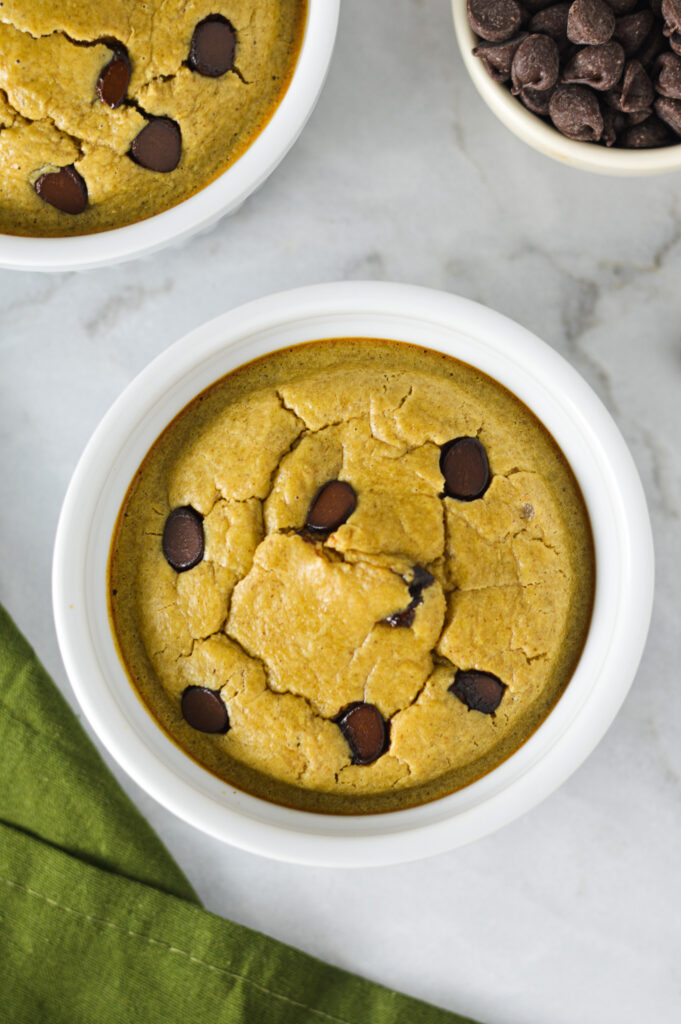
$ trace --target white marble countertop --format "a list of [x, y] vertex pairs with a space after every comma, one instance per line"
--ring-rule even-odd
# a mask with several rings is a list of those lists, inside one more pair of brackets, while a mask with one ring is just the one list
[[74, 465], [105, 408], [152, 357], [189, 329], [235, 305], [268, 292], [322, 280], [374, 278], [420, 283], [473, 297], [520, 321], [565, 355], [600, 394], [632, 447], [649, 499], [657, 547], [657, 598], [649, 642], [632, 691], [604, 741], [578, 772], [540, 807], [504, 830], [464, 849], [406, 866], [354, 871], [314, 870], [270, 862], [221, 845], [176, 820], [112, 768], [179, 861], [207, 907], [369, 977], [491, 1024], [676, 1024], [681, 1018], [681, 743], [681, 628], [681, 175], [639, 180], [610, 180], [563, 168], [523, 146], [497, 122], [475, 93], [458, 55], [447, 0], [344, 0], [337, 50], [325, 92], [301, 140], [259, 193], [207, 235], [143, 261], [83, 274], [44, 276], [0, 271], [0, 596], [73, 704], [56, 644], [50, 604], [50, 561], [59, 507]]

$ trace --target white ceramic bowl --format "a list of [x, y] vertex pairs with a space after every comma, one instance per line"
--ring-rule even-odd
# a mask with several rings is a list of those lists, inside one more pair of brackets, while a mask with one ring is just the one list
[[0, 267], [32, 271], [60, 271], [89, 269], [152, 253], [171, 243], [177, 244], [191, 235], [208, 228], [222, 216], [236, 210], [252, 192], [260, 186], [280, 162], [298, 137], [316, 104], [326, 77], [334, 46], [341, 0], [308, 0], [308, 14], [299, 56], [289, 87], [269, 122], [244, 153], [213, 182], [176, 206], [137, 223], [99, 233], [65, 238], [24, 237], [0, 234]]
[[[601, 739], [629, 689], [639, 663], [648, 628], [653, 594], [653, 550], [649, 519], [640, 480], [628, 450], [610, 415], [582, 378], [552, 349], [519, 325], [471, 301], [440, 292], [397, 284], [348, 282], [309, 287], [256, 300], [207, 323], [171, 346], [134, 379], [102, 420], [76, 468], [64, 502], [57, 533], [53, 570], [53, 599], [58, 638], [69, 677], [84, 712], [105, 747], [138, 784], [175, 814], [211, 835], [245, 849], [282, 860], [330, 866], [374, 865], [415, 859], [447, 850], [485, 835], [536, 805], [572, 773]], [[511, 758], [467, 788], [423, 806], [385, 814], [347, 817], [315, 814], [277, 806], [234, 789], [185, 756], [154, 721], [134, 693], [116, 653], [107, 613], [107, 557], [116, 519], [129, 483], [149, 448], [169, 422], [197, 393], [240, 364], [287, 345], [335, 336], [368, 336], [412, 342], [447, 353], [476, 366], [505, 385], [529, 406], [552, 433], [574, 469], [588, 507], [595, 539], [597, 579], [592, 623], [580, 662], [562, 698], [538, 730]]]
[[561, 162], [577, 168], [611, 176], [644, 176], [681, 169], [681, 144], [653, 149], [633, 150], [606, 147], [568, 139], [549, 124], [525, 108], [519, 100], [513, 96], [505, 85], [495, 82], [487, 72], [481, 60], [473, 55], [472, 51], [479, 41], [471, 29], [467, 18], [466, 0], [451, 0], [456, 36], [465, 65], [480, 95], [503, 124], [517, 136], [538, 151]]

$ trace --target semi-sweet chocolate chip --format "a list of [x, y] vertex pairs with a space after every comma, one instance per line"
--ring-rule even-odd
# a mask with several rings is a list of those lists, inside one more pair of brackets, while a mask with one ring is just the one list
[[570, 7], [567, 22], [567, 37], [571, 42], [579, 44], [594, 45], [607, 42], [613, 35], [616, 21], [614, 12], [605, 0], [574, 0]]
[[527, 37], [527, 33], [521, 33], [511, 39], [500, 43], [482, 43], [473, 50], [473, 54], [481, 59], [489, 74], [494, 80], [502, 83], [508, 81], [511, 76], [511, 68], [513, 57], [520, 43]]
[[681, 33], [681, 0], [662, 0], [661, 11], [665, 24], [664, 35], [670, 35], [677, 33]]
[[654, 104], [654, 110], [660, 120], [669, 126], [675, 132], [681, 136], [681, 101], [679, 100], [666, 97], [659, 97]]
[[127, 51], [122, 45], [111, 46], [113, 53], [113, 58], [103, 67], [96, 84], [96, 91], [101, 101], [111, 108], [117, 108], [125, 98], [130, 81], [131, 67]]
[[530, 20], [528, 24], [529, 31], [533, 33], [540, 33], [550, 36], [560, 46], [565, 45], [567, 34], [567, 19], [570, 6], [569, 2], [551, 5], [535, 13]]
[[640, 0], [608, 0], [608, 4], [615, 14], [618, 17], [632, 12]]
[[655, 67], [655, 88], [660, 95], [674, 99], [681, 99], [681, 58], [676, 54], [668, 52], [658, 57]]
[[562, 79], [563, 83], [587, 85], [599, 91], [607, 90], [613, 88], [621, 77], [625, 61], [624, 50], [618, 42], [611, 41], [604, 44], [584, 47], [577, 52], [567, 64], [563, 73]]
[[651, 11], [647, 9], [623, 16], [617, 19], [615, 28], [614, 37], [622, 46], [627, 56], [633, 56], [642, 46], [649, 34], [654, 22], [654, 17]]
[[466, 501], [476, 500], [484, 494], [490, 484], [490, 471], [486, 450], [479, 440], [473, 437], [460, 437], [444, 444], [441, 449], [440, 467], [445, 483], [444, 492], [446, 496]]
[[130, 150], [130, 156], [136, 163], [145, 168], [156, 172], [165, 173], [173, 171], [177, 166], [180, 160], [182, 152], [181, 132], [178, 124], [169, 117], [156, 117], [149, 121], [132, 142]]
[[305, 525], [309, 530], [330, 533], [334, 531], [344, 523], [354, 511], [357, 505], [356, 493], [349, 483], [338, 480], [333, 480], [326, 483], [317, 493], [309, 509]]
[[209, 77], [218, 77], [233, 69], [237, 40], [235, 29], [229, 21], [221, 15], [213, 14], [204, 19], [196, 25], [191, 42], [188, 64], [191, 69], [200, 74]]
[[501, 701], [506, 687], [495, 675], [482, 671], [471, 670], [467, 671], [458, 671], [454, 681], [448, 689], [470, 709], [489, 715], [495, 712]]
[[182, 506], [171, 511], [166, 520], [162, 538], [162, 550], [167, 561], [176, 572], [183, 572], [192, 568], [202, 560], [204, 551], [204, 538], [203, 519], [200, 513], [190, 506]]
[[532, 112], [541, 116], [549, 116], [549, 109], [550, 99], [554, 89], [540, 90], [524, 89], [519, 93], [518, 97], [525, 106]]
[[467, 0], [467, 9], [469, 22], [474, 32], [482, 38], [488, 41], [497, 42], [508, 40], [517, 34], [521, 26], [522, 20], [522, 14], [520, 6], [515, 0]]
[[414, 567], [412, 578], [408, 585], [410, 601], [407, 607], [386, 617], [383, 621], [391, 627], [411, 627], [414, 621], [416, 609], [423, 601], [422, 591], [434, 583], [434, 576], [420, 565]]
[[606, 99], [608, 103], [616, 109], [628, 113], [633, 113], [650, 108], [654, 98], [654, 90], [649, 77], [642, 64], [637, 60], [630, 60], [626, 64], [622, 79], [615, 88], [607, 93]]
[[384, 753], [388, 745], [388, 727], [379, 711], [374, 705], [363, 702], [354, 702], [342, 709], [334, 720], [339, 727], [351, 750], [353, 764], [366, 765], [373, 763]]
[[512, 92], [517, 94], [526, 88], [542, 91], [552, 87], [558, 79], [559, 65], [559, 55], [557, 43], [548, 35], [532, 34], [522, 41], [514, 55], [511, 68]]
[[191, 686], [185, 689], [182, 695], [181, 702], [182, 715], [189, 725], [196, 730], [206, 733], [226, 733], [230, 726], [228, 711], [218, 691], [203, 687]]
[[624, 134], [624, 144], [629, 148], [654, 148], [665, 145], [670, 142], [670, 132], [666, 125], [655, 116], [650, 116], [641, 125], [630, 127]]
[[74, 215], [82, 213], [88, 204], [88, 193], [85, 181], [72, 164], [54, 172], [49, 172], [41, 175], [35, 180], [34, 187], [35, 191], [41, 199], [62, 212]]
[[567, 137], [579, 141], [598, 142], [603, 134], [603, 120], [596, 95], [590, 88], [580, 85], [559, 85], [552, 95], [549, 107], [549, 113], [554, 126]]

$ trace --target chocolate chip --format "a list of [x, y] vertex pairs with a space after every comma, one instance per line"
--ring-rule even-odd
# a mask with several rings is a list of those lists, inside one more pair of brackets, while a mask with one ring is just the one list
[[654, 99], [654, 90], [649, 77], [639, 60], [629, 60], [626, 65], [621, 81], [613, 90], [608, 91], [606, 98], [609, 104], [618, 110], [625, 112], [636, 112], [650, 107]]
[[177, 122], [167, 117], [156, 117], [149, 121], [132, 142], [130, 152], [131, 158], [139, 165], [150, 170], [162, 173], [172, 172], [177, 166], [180, 160], [182, 152], [181, 132]]
[[495, 712], [501, 702], [506, 686], [494, 675], [483, 671], [472, 670], [468, 671], [458, 671], [454, 681], [449, 690], [471, 710], [478, 711], [489, 715]]
[[674, 99], [681, 99], [681, 57], [673, 53], [668, 52], [659, 56], [655, 68], [655, 88], [660, 95]]
[[603, 120], [595, 93], [587, 87], [579, 85], [559, 85], [550, 99], [549, 113], [554, 126], [567, 137], [575, 140], [596, 142], [600, 140], [603, 130]]
[[567, 64], [563, 73], [562, 81], [566, 83], [588, 85], [597, 90], [601, 91], [613, 88], [621, 77], [625, 61], [624, 50], [619, 43], [611, 41], [604, 44], [585, 47], [579, 50]]
[[162, 547], [165, 558], [176, 572], [183, 572], [192, 568], [202, 560], [204, 551], [204, 533], [202, 516], [191, 505], [176, 508], [170, 512], [165, 523], [162, 540]]
[[638, 0], [608, 0], [608, 5], [618, 17], [630, 13], [637, 6]]
[[664, 35], [670, 35], [677, 33], [681, 33], [681, 0], [662, 0], [661, 11], [665, 24]]
[[467, 9], [469, 22], [474, 32], [484, 40], [500, 42], [512, 38], [520, 29], [522, 21], [522, 15], [520, 5], [514, 0], [467, 0]]
[[656, 23], [651, 30], [647, 38], [636, 55], [637, 59], [641, 62], [646, 70], [650, 70], [653, 63], [662, 52], [669, 52], [668, 47], [669, 43], [662, 34], [661, 26]]
[[357, 499], [355, 491], [348, 483], [338, 480], [333, 480], [326, 483], [318, 492], [310, 506], [305, 524], [308, 529], [326, 533], [331, 533], [344, 523], [354, 511], [357, 505]]
[[532, 34], [522, 41], [517, 49], [512, 61], [511, 74], [513, 86], [512, 91], [515, 95], [525, 88], [531, 88], [540, 92], [551, 87], [557, 82], [559, 67], [559, 55], [557, 43], [550, 36], [539, 34]]
[[412, 578], [408, 588], [411, 600], [405, 609], [391, 614], [382, 621], [392, 627], [411, 627], [414, 621], [416, 608], [423, 602], [422, 591], [434, 583], [434, 577], [429, 571], [416, 564], [413, 570]]
[[656, 117], [650, 116], [640, 125], [629, 128], [624, 134], [623, 139], [624, 145], [629, 148], [654, 148], [668, 144], [670, 140], [670, 132], [666, 125]]
[[354, 702], [342, 709], [334, 720], [341, 730], [351, 749], [353, 764], [366, 765], [373, 763], [387, 750], [389, 738], [387, 725], [377, 708], [371, 704], [363, 702]]
[[209, 77], [218, 77], [233, 69], [237, 39], [235, 30], [229, 21], [221, 15], [210, 15], [197, 24], [192, 37], [188, 62], [189, 67], [200, 74]]
[[618, 133], [625, 128], [625, 115], [602, 103], [601, 108], [601, 113], [604, 125], [601, 140], [607, 147], [611, 147], [616, 143]]
[[607, 42], [612, 36], [615, 29], [615, 16], [610, 6], [603, 0], [574, 0], [569, 10], [567, 22], [567, 36], [573, 42], [579, 44], [595, 45]]
[[677, 135], [681, 135], [681, 101], [672, 98], [664, 97], [660, 97], [654, 104], [654, 110], [658, 117], [674, 131]]
[[34, 183], [34, 189], [41, 199], [62, 212], [75, 215], [83, 212], [88, 204], [88, 193], [85, 181], [73, 165], [69, 165], [56, 172], [50, 172], [40, 175]]
[[204, 687], [190, 686], [185, 689], [182, 695], [181, 702], [182, 715], [190, 726], [198, 731], [206, 733], [226, 733], [230, 726], [228, 711], [218, 692]]
[[486, 450], [476, 437], [460, 437], [442, 445], [439, 465], [445, 482], [444, 494], [465, 501], [470, 501], [481, 497], [488, 488], [490, 481], [490, 472]]
[[626, 112], [620, 115], [624, 118], [626, 126], [638, 125], [641, 124], [649, 118], [652, 114], [652, 108], [650, 107], [640, 111], [632, 112]]
[[527, 108], [534, 113], [541, 116], [549, 116], [549, 109], [550, 99], [553, 93], [554, 89], [542, 90], [523, 89], [517, 96]]
[[101, 101], [112, 108], [118, 107], [126, 96], [131, 74], [131, 66], [127, 51], [123, 46], [112, 47], [114, 55], [101, 71], [96, 84], [96, 91]]
[[534, 14], [529, 23], [528, 27], [531, 33], [540, 33], [550, 36], [560, 46], [565, 45], [567, 34], [567, 18], [571, 3], [564, 3], [554, 4]]
[[507, 41], [499, 43], [484, 43], [474, 48], [473, 54], [481, 59], [489, 74], [495, 81], [502, 82], [509, 81], [511, 74], [511, 66], [514, 54], [522, 41], [527, 37], [527, 33], [520, 33], [519, 35]]
[[627, 56], [632, 56], [640, 49], [647, 38], [654, 23], [654, 16], [650, 10], [643, 10], [617, 18], [614, 37], [622, 46]]

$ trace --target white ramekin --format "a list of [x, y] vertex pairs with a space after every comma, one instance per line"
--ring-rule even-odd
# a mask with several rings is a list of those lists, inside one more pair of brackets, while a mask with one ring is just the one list
[[[102, 420], [77, 466], [65, 499], [57, 531], [53, 570], [53, 602], [59, 644], [72, 686], [87, 718], [107, 750], [141, 787], [181, 818], [217, 838], [262, 855], [300, 863], [343, 867], [382, 864], [420, 858], [469, 842], [504, 825], [541, 801], [575, 770], [603, 736], [631, 685], [643, 650], [651, 612], [653, 589], [653, 551], [650, 523], [640, 480], [629, 452], [613, 420], [584, 380], [551, 348], [516, 323], [467, 299], [421, 288], [396, 284], [347, 282], [314, 286], [259, 299], [217, 318], [172, 345], [133, 380]], [[149, 715], [135, 694], [117, 656], [107, 614], [107, 557], [117, 515], [132, 477], [153, 442], [172, 419], [197, 393], [242, 363], [288, 345], [337, 336], [368, 336], [406, 341], [436, 349], [470, 363], [501, 382], [527, 404], [552, 433], [573, 467], [588, 506], [595, 540], [597, 579], [593, 620], [580, 662], [562, 698], [535, 734], [513, 756], [483, 778], [463, 790], [420, 807], [385, 814], [347, 817], [312, 814], [271, 804], [228, 786], [181, 752]]]
[[471, 29], [467, 17], [466, 0], [451, 0], [456, 36], [465, 65], [479, 94], [502, 123], [517, 136], [536, 150], [572, 167], [612, 176], [644, 176], [681, 169], [681, 144], [651, 149], [633, 150], [613, 148], [568, 139], [540, 117], [527, 110], [519, 100], [513, 96], [505, 85], [495, 82], [487, 72], [481, 60], [473, 55], [472, 51], [479, 41]]
[[207, 229], [222, 216], [236, 210], [252, 192], [260, 186], [280, 162], [298, 137], [316, 104], [325, 80], [333, 51], [340, 9], [340, 0], [308, 0], [308, 13], [300, 52], [289, 87], [269, 122], [244, 153], [213, 182], [176, 206], [140, 222], [100, 233], [61, 238], [26, 237], [0, 234], [0, 268], [34, 271], [60, 271], [89, 269], [150, 254], [171, 243], [178, 243], [196, 233]]

